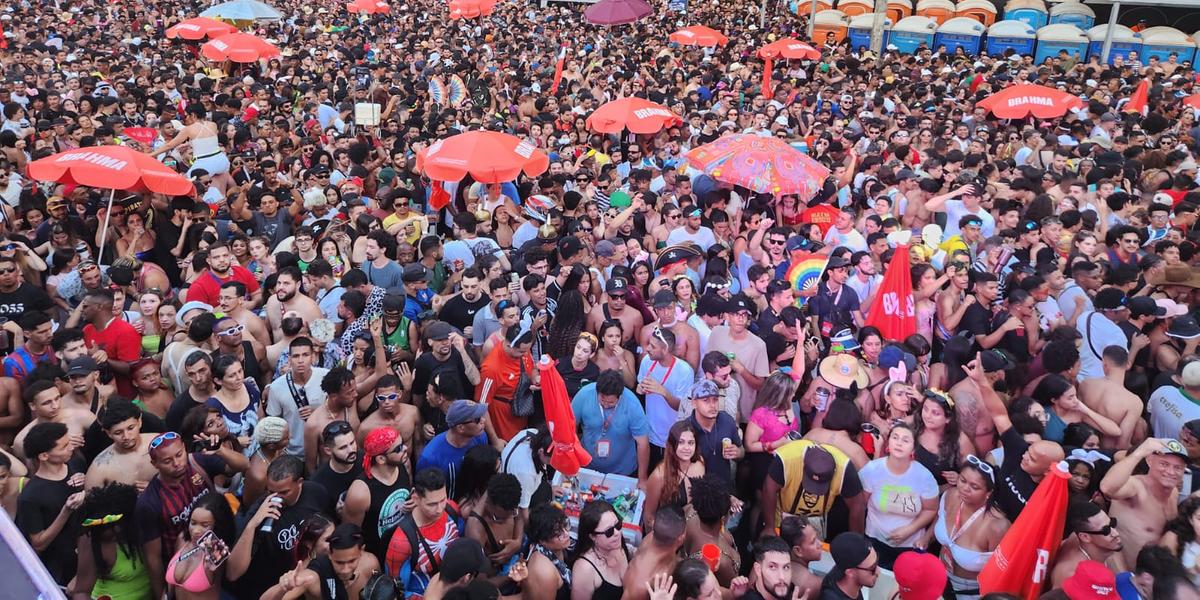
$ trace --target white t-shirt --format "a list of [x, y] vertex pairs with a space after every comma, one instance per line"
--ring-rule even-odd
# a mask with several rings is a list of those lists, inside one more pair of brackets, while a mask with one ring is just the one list
[[[676, 358], [669, 367], [654, 361], [647, 355], [642, 358], [637, 378], [639, 381], [649, 377], [660, 383], [677, 398], [681, 399], [687, 396], [694, 381], [694, 371], [684, 359]], [[671, 407], [665, 398], [660, 394], [648, 393], [645, 397], [646, 414], [650, 423], [649, 441], [660, 449], [664, 447], [671, 427], [679, 420], [677, 409]]]
[[449, 266], [453, 265], [455, 260], [462, 260], [466, 269], [473, 266], [477, 257], [489, 254], [496, 255], [502, 252], [497, 242], [489, 238], [477, 237], [469, 240], [457, 239], [445, 243], [443, 251], [443, 263]]
[[304, 456], [304, 421], [300, 416], [296, 398], [291, 390], [294, 385], [297, 393], [307, 400], [307, 405], [315, 409], [325, 405], [327, 395], [320, 387], [324, 377], [329, 370], [324, 368], [312, 367], [312, 374], [302, 387], [295, 384], [288, 375], [275, 378], [267, 387], [269, 391], [265, 411], [267, 415], [280, 417], [287, 421], [290, 435], [287, 453], [296, 456]]
[[846, 285], [855, 291], [860, 301], [861, 312], [865, 315], [869, 312], [869, 303], [866, 301], [871, 294], [877, 294], [883, 280], [883, 276], [878, 274], [873, 275], [868, 277], [867, 281], [863, 282], [857, 274], [856, 274], [848, 278]]
[[1066, 286], [1057, 298], [1057, 303], [1059, 311], [1064, 316], [1075, 312], [1075, 306], [1076, 298], [1082, 296], [1084, 300], [1083, 310], [1080, 314], [1081, 318], [1083, 313], [1094, 310], [1091, 298], [1081, 287], [1072, 280], [1067, 280]]
[[1179, 387], [1172, 385], [1159, 387], [1151, 394], [1147, 406], [1150, 416], [1150, 423], [1153, 437], [1177, 438], [1184, 424], [1194, 419], [1200, 419], [1200, 405], [1197, 401], [1186, 396]]
[[947, 239], [952, 236], [960, 234], [959, 221], [963, 216], [972, 215], [979, 217], [982, 222], [981, 231], [984, 238], [992, 237], [995, 232], [995, 220], [989, 212], [981, 207], [973, 211], [967, 209], [964, 202], [959, 200], [947, 200], [944, 207], [947, 217], [943, 239]]
[[844, 234], [840, 233], [836, 227], [831, 227], [825, 236], [823, 241], [825, 245], [836, 247], [845, 247], [850, 249], [855, 252], [867, 250], [867, 244], [864, 236], [856, 229], [851, 229], [848, 233]]
[[507, 444], [501, 454], [501, 472], [515, 476], [521, 485], [521, 497], [519, 503], [520, 508], [529, 508], [532, 496], [541, 484], [542, 480], [541, 474], [536, 471], [532, 456], [530, 439], [538, 430], [534, 428], [519, 431]]
[[528, 220], [520, 225], [514, 232], [512, 240], [512, 247], [515, 249], [523, 248], [524, 244], [536, 237], [538, 227], [533, 220]]
[[700, 248], [706, 252], [712, 245], [716, 244], [715, 236], [710, 228], [703, 226], [700, 227], [695, 234], [690, 233], [683, 225], [672, 230], [669, 234], [667, 240], [668, 245], [674, 245], [681, 244], [685, 242], [693, 242], [700, 246]]
[[[865, 465], [859, 473], [863, 488], [869, 495], [866, 525], [866, 536], [885, 542], [893, 531], [909, 524], [920, 514], [923, 500], [937, 499], [939, 491], [936, 481], [928, 469], [914, 460], [904, 474], [895, 474], [888, 469], [885, 458], [878, 458]], [[922, 532], [918, 530], [895, 547], [911, 548]]]
[[1104, 377], [1101, 357], [1105, 348], [1114, 345], [1128, 350], [1128, 339], [1123, 331], [1103, 314], [1093, 310], [1081, 314], [1075, 325], [1082, 336], [1082, 344], [1079, 349], [1081, 366], [1077, 379], [1081, 381], [1087, 379]]

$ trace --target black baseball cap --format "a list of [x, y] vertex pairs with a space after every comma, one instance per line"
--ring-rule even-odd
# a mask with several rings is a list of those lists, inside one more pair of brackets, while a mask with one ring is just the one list
[[1128, 306], [1131, 312], [1130, 316], [1134, 318], [1148, 315], [1160, 318], [1166, 316], [1167, 311], [1165, 307], [1161, 306], [1153, 299], [1147, 296], [1136, 296], [1128, 300]]

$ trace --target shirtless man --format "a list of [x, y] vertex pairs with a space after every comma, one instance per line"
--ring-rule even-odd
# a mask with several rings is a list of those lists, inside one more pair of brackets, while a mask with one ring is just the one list
[[606, 303], [598, 304], [592, 308], [588, 315], [587, 330], [595, 335], [599, 336], [602, 324], [606, 321], [616, 319], [622, 323], [622, 345], [626, 347], [634, 335], [634, 332], [641, 331], [644, 325], [644, 319], [640, 311], [627, 308], [626, 302], [627, 288], [627, 282], [622, 278], [612, 278], [606, 283], [605, 290], [608, 299]]
[[824, 578], [812, 572], [809, 565], [821, 559], [822, 542], [814, 527], [810, 526], [806, 521], [793, 516], [783, 518], [780, 529], [780, 537], [791, 545], [792, 582], [799, 590], [801, 598], [817, 598]]
[[637, 551], [630, 560], [622, 581], [624, 592], [621, 600], [650, 600], [645, 582], [651, 581], [657, 573], [671, 573], [679, 559], [677, 553], [684, 541], [686, 524], [682, 511], [674, 506], [665, 506], [656, 513], [652, 533], [643, 540]]
[[1051, 584], [1053, 588], [1060, 588], [1065, 580], [1074, 574], [1078, 563], [1087, 560], [1100, 562], [1115, 572], [1123, 570], [1118, 568], [1113, 558], [1118, 556], [1122, 548], [1121, 535], [1110, 516], [1097, 505], [1086, 501], [1075, 501], [1070, 504], [1067, 511], [1067, 525], [1070, 536], [1061, 545], [1051, 575]]
[[[361, 527], [352, 523], [343, 523], [335, 528], [328, 538], [329, 555], [316, 557], [304, 568], [298, 568], [283, 574], [279, 583], [267, 590], [262, 596], [263, 600], [320, 600], [324, 598], [358, 598], [373, 574], [382, 570], [378, 560], [371, 552], [365, 552]], [[329, 593], [326, 586], [334, 587], [333, 593]]]
[[[1157, 544], [1164, 532], [1165, 524], [1176, 517], [1178, 492], [1187, 463], [1186, 449], [1175, 439], [1147, 438], [1131, 453], [1111, 467], [1100, 484], [1100, 490], [1112, 501], [1108, 512], [1119, 522], [1118, 529], [1125, 544], [1120, 556], [1124, 561], [1118, 568], [1125, 570], [1134, 565], [1137, 554], [1144, 546]], [[1134, 476], [1135, 470], [1144, 459], [1149, 467], [1148, 473]]]
[[298, 268], [286, 267], [279, 271], [274, 295], [266, 303], [266, 310], [273, 339], [277, 341], [284, 337], [281, 323], [285, 313], [296, 312], [307, 324], [324, 317], [317, 302], [303, 294], [299, 293], [302, 276]]
[[328, 371], [322, 380], [321, 388], [326, 394], [326, 401], [324, 405], [314, 410], [305, 423], [304, 432], [305, 461], [309, 472], [315, 471], [318, 466], [318, 450], [320, 446], [320, 436], [327, 424], [336, 421], [348, 421], [355, 430], [359, 429], [360, 422], [356, 406], [358, 396], [353, 373], [343, 367], [337, 367]]
[[653, 311], [656, 316], [657, 320], [643, 327], [638, 338], [642, 349], [648, 348], [650, 338], [655, 330], [659, 328], [671, 330], [675, 336], [676, 342], [675, 355], [690, 364], [694, 371], [699, 369], [699, 335], [697, 331], [685, 322], [677, 319], [675, 294], [668, 288], [655, 293], [652, 300]]
[[157, 435], [152, 433], [141, 433], [142, 411], [130, 401], [122, 398], [116, 398], [109, 403], [98, 419], [105, 433], [113, 443], [98, 455], [86, 473], [86, 489], [92, 489], [114, 481], [136, 486], [140, 493], [158, 471], [149, 461], [149, 443]]
[[89, 356], [82, 356], [71, 361], [67, 370], [67, 374], [71, 391], [62, 398], [64, 408], [73, 408], [98, 414], [107, 403], [108, 399], [115, 393], [115, 386], [100, 384], [98, 378], [98, 364]]
[[269, 341], [267, 324], [259, 317], [244, 307], [244, 300], [246, 293], [245, 285], [236, 281], [223, 283], [220, 289], [218, 303], [218, 309], [227, 316], [232, 318], [244, 327], [250, 339], [264, 345]]
[[1124, 385], [1129, 356], [1129, 352], [1116, 345], [1106, 347], [1102, 352], [1102, 366], [1105, 377], [1086, 379], [1077, 384], [1079, 397], [1082, 402], [1091, 409], [1117, 423], [1121, 432], [1120, 436], [1101, 435], [1101, 446], [1105, 448], [1131, 448], [1133, 440], [1141, 440], [1146, 434], [1145, 421], [1141, 418], [1144, 408], [1142, 401], [1137, 395], [1129, 391]]
[[61, 393], [52, 381], [39, 380], [29, 385], [24, 392], [24, 398], [34, 420], [19, 432], [14, 441], [14, 451], [23, 458], [25, 457], [23, 450], [24, 439], [32, 427], [40, 423], [51, 422], [64, 423], [68, 428], [68, 434], [74, 447], [82, 447], [84, 441], [83, 434], [95, 419], [95, 415], [85, 410], [63, 407]]
[[[987, 417], [986, 409], [976, 393], [977, 385], [969, 378], [961, 381], [950, 389], [949, 393], [955, 404], [955, 411], [958, 416], [961, 430], [973, 444], [978, 454], [983, 455], [996, 447], [996, 429], [993, 420]], [[988, 351], [980, 354], [985, 378], [993, 386], [1005, 378], [1005, 372], [1015, 366], [1012, 362], [998, 353]]]
[[949, 276], [950, 286], [937, 295], [936, 306], [935, 335], [944, 340], [949, 338], [957, 329], [968, 307], [976, 301], [975, 295], [967, 295], [966, 290], [969, 284], [969, 268], [964, 265], [948, 262], [946, 269]]
[[[281, 336], [277, 336], [274, 343], [267, 347], [266, 351], [268, 364], [273, 374], [284, 351], [288, 351], [292, 341], [305, 331], [305, 322], [300, 314], [295, 312], [287, 312], [281, 320]], [[284, 369], [288, 368], [285, 363]]]
[[388, 427], [397, 431], [407, 446], [413, 448], [414, 434], [420, 430], [421, 422], [420, 411], [412, 404], [411, 391], [414, 374], [406, 363], [400, 363], [400, 376], [386, 375], [380, 378], [376, 384], [374, 396], [379, 409], [363, 420], [358, 430], [358, 442], [360, 446], [371, 431], [380, 427]]

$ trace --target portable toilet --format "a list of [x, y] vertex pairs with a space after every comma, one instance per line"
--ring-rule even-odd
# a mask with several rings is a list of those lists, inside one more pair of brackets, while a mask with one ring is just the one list
[[891, 32], [890, 44], [894, 46], [903, 54], [913, 54], [922, 45], [932, 49], [934, 36], [938, 27], [936, 22], [927, 17], [919, 16], [911, 16], [901, 20], [894, 25]]
[[[791, 0], [788, 5], [790, 11], [794, 14], [801, 16], [806, 16], [810, 14], [813, 8], [814, 0]], [[831, 0], [815, 0], [817, 12], [834, 8]]]
[[1048, 58], [1055, 57], [1063, 50], [1081, 60], [1085, 58], [1088, 46], [1088, 36], [1079, 28], [1074, 25], [1066, 24], [1055, 24], [1042, 27], [1037, 32], [1037, 46], [1034, 64], [1040, 64]]
[[962, 48], [965, 53], [970, 56], [978, 54], [985, 31], [984, 25], [976, 20], [965, 17], [954, 17], [939, 26], [936, 33], [933, 48], [945, 47], [947, 55], [953, 55], [958, 48]]
[[956, 6], [956, 16], [971, 18], [981, 23], [986, 27], [989, 27], [996, 22], [997, 12], [995, 5], [989, 0], [962, 0]]
[[860, 15], [872, 12], [874, 8], [873, 3], [868, 0], [841, 0], [837, 5], [837, 9], [841, 11], [851, 18]]
[[1012, 0], [1005, 5], [1004, 20], [1019, 20], [1027, 23], [1036, 29], [1040, 28], [1048, 24], [1048, 12], [1045, 5], [1042, 0]]
[[[1112, 43], [1108, 63], [1112, 63], [1117, 55], [1127, 59], [1131, 52], [1137, 52], [1141, 61], [1140, 55], [1143, 49], [1143, 43], [1141, 35], [1122, 25], [1116, 25], [1112, 37]], [[1107, 24], [1091, 27], [1087, 32], [1087, 36], [1090, 40], [1088, 56], [1093, 56], [1101, 57], [1104, 42], [1108, 28]]]
[[[1200, 31], [1198, 31], [1192, 35], [1192, 39], [1193, 39], [1197, 47], [1196, 56], [1195, 55], [1196, 60], [1200, 60]], [[1183, 62], [1183, 57], [1180, 57], [1180, 62]], [[1193, 60], [1193, 66], [1197, 63]]]
[[913, 15], [913, 5], [911, 0], [888, 0], [887, 5], [887, 13], [888, 17], [893, 23], [897, 23], [901, 20], [905, 18]]
[[1020, 55], [1034, 55], [1037, 33], [1030, 25], [1022, 21], [1008, 20], [1001, 20], [988, 27], [986, 41], [986, 49], [989, 55], [996, 56], [1002, 56], [1007, 50], [1011, 49]]
[[[871, 31], [874, 25], [874, 20], [877, 13], [866, 13], [850, 17], [848, 35], [851, 42], [851, 49], [856, 50], [861, 47], [869, 48]], [[883, 48], [887, 46], [889, 42], [890, 30], [894, 22], [884, 14]]]
[[1050, 8], [1049, 24], [1072, 24], [1085, 31], [1095, 25], [1095, 13], [1093, 9], [1078, 1], [1069, 1], [1057, 4]]
[[937, 22], [939, 26], [943, 24], [955, 15], [955, 4], [949, 0], [918, 0], [915, 11], [917, 16], [925, 16]]
[[1158, 26], [1148, 28], [1140, 32], [1142, 37], [1143, 47], [1141, 60], [1146, 61], [1155, 56], [1159, 61], [1166, 62], [1172, 53], [1177, 53], [1177, 62], [1183, 62], [1189, 56], [1196, 56], [1196, 42], [1188, 35], [1173, 27]]
[[814, 20], [812, 39], [814, 44], [824, 44], [831, 34], [838, 44], [846, 38], [848, 31], [848, 19], [843, 11], [831, 9], [818, 11]]

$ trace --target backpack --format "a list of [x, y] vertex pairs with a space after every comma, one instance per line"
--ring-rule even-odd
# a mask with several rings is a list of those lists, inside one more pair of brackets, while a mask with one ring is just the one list
[[[423, 549], [429, 557], [433, 574], [439, 571], [439, 565], [434, 552], [425, 539], [419, 532], [412, 514], [408, 513], [403, 516], [393, 532], [393, 537], [398, 531], [407, 537], [410, 548], [410, 556], [408, 560], [409, 572], [410, 574], [417, 569], [419, 554], [419, 550]], [[460, 512], [453, 504], [447, 503], [446, 508], [449, 518], [455, 521], [456, 525], [460, 524], [463, 520]], [[404, 586], [404, 582], [401, 582], [401, 590]]]
[[361, 593], [361, 600], [398, 600], [404, 597], [404, 586], [394, 578], [383, 572], [377, 572], [369, 578]]

